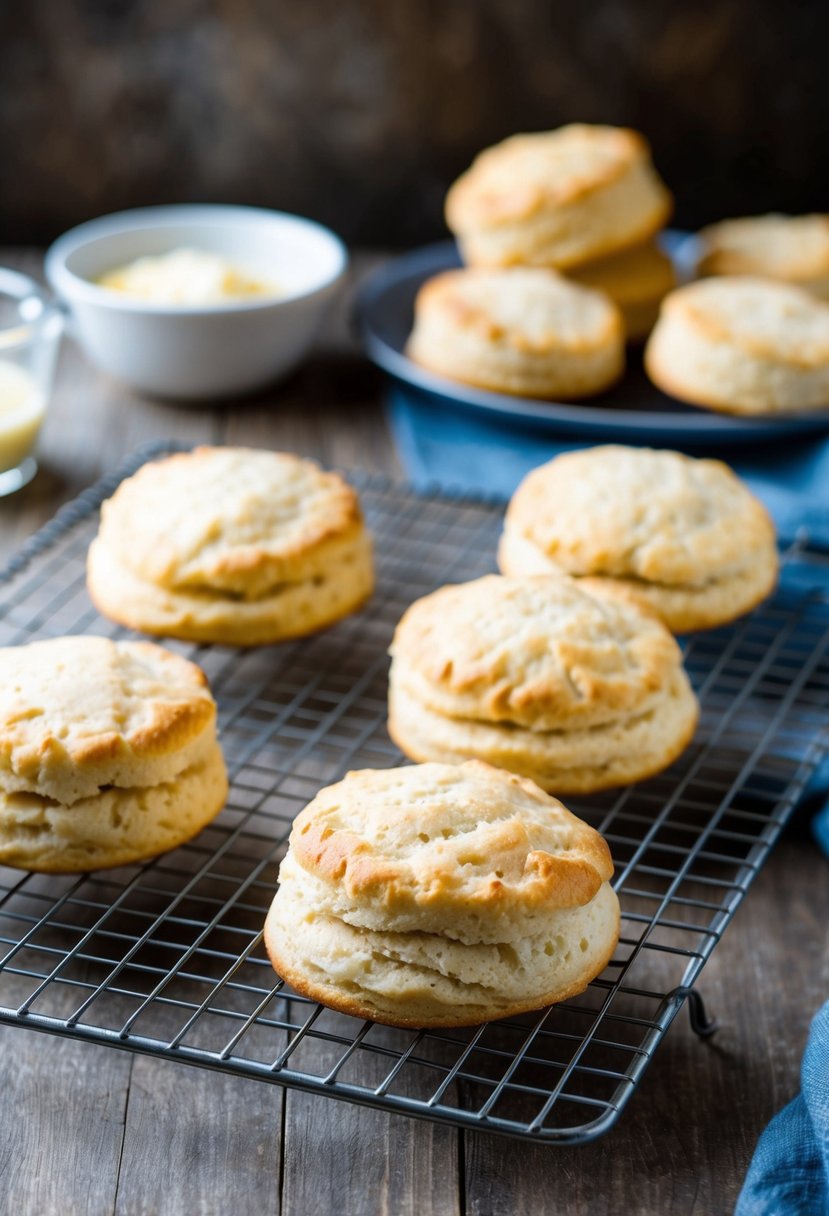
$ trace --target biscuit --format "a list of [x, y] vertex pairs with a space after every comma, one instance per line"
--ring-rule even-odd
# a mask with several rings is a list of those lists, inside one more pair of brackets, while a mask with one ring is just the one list
[[576, 268], [568, 276], [581, 285], [604, 292], [619, 309], [628, 341], [637, 342], [645, 339], [655, 324], [662, 299], [678, 285], [677, 273], [671, 258], [652, 241], [617, 254]]
[[764, 277], [786, 281], [806, 289], [823, 300], [829, 301], [829, 215], [818, 214], [799, 216], [770, 214], [723, 221], [705, 228], [698, 235], [700, 251], [697, 267], [699, 275], [744, 275]]
[[447, 271], [428, 281], [419, 291], [415, 306], [415, 323], [406, 352], [421, 365], [441, 375], [493, 391], [542, 398], [578, 398], [599, 392], [620, 377], [624, 366], [624, 337], [621, 319], [614, 305], [601, 293], [576, 285], [551, 270], [513, 268], [492, 270], [464, 269]]
[[364, 525], [356, 492], [336, 473], [321, 471], [314, 463], [289, 454], [248, 449], [203, 447], [147, 464], [119, 486], [112, 498], [102, 505], [100, 532], [88, 552], [88, 588], [94, 603], [103, 614], [136, 630], [190, 640], [244, 646], [264, 644], [309, 634], [358, 609], [373, 590], [372, 542]]
[[534, 265], [566, 269], [649, 240], [666, 223], [672, 204], [670, 195], [652, 165], [649, 146], [642, 136], [625, 128], [572, 124], [550, 132], [516, 135], [482, 152], [451, 188], [446, 199], [446, 222], [458, 240], [466, 264], [476, 266]]
[[509, 503], [498, 553], [499, 568], [509, 576], [565, 573], [574, 577], [601, 576], [646, 601], [674, 632], [713, 628], [743, 615], [770, 594], [777, 580], [778, 558], [774, 528], [766, 510], [727, 465], [712, 459], [694, 459], [675, 452], [607, 445], [563, 454], [528, 474]]
[[645, 368], [654, 384], [668, 394], [686, 402], [726, 413], [757, 415], [787, 414], [829, 407], [829, 306], [802, 289], [767, 279], [747, 277], [708, 278], [680, 288], [667, 296], [645, 351]]
[[469, 583], [444, 587], [409, 606], [393, 637], [389, 692], [389, 734], [411, 759], [456, 762], [474, 757], [516, 772], [554, 793], [585, 793], [641, 780], [665, 768], [682, 752], [693, 735], [699, 711], [674, 639], [654, 614], [603, 580], [574, 580], [562, 575], [510, 578], [491, 575]]
[[265, 944], [275, 970], [301, 993], [345, 1013], [403, 1027], [465, 1026], [537, 1009], [580, 993], [608, 962], [619, 938], [619, 904], [609, 881], [614, 869], [603, 837], [530, 782], [476, 761], [459, 765], [432, 764], [349, 773], [342, 782], [321, 791], [296, 819], [280, 874], [280, 886], [265, 922]]
[[221, 810], [227, 793], [227, 777], [216, 733], [216, 707], [202, 671], [192, 663], [148, 642], [114, 642], [100, 636], [58, 638], [0, 650], [0, 864], [53, 873], [76, 872], [127, 864], [175, 848], [201, 830]]

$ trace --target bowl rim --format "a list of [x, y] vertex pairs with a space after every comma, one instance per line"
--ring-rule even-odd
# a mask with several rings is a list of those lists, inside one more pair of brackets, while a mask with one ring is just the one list
[[[255, 312], [282, 307], [327, 292], [342, 280], [348, 267], [349, 257], [345, 243], [332, 230], [312, 219], [284, 211], [238, 204], [191, 204], [187, 203], [141, 207], [107, 214], [82, 223], [61, 234], [47, 249], [44, 264], [47, 280], [57, 295], [71, 305], [77, 300], [118, 311], [130, 312], [163, 317], [204, 316], [226, 313]], [[249, 298], [202, 305], [170, 305], [141, 300], [99, 285], [74, 272], [65, 264], [69, 256], [92, 241], [104, 236], [150, 229], [162, 229], [188, 222], [188, 220], [227, 228], [236, 223], [279, 223], [303, 229], [330, 246], [336, 255], [334, 270], [321, 283], [283, 295]]]

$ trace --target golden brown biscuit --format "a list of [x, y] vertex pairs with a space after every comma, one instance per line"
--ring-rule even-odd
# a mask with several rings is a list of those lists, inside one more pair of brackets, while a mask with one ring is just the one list
[[618, 938], [619, 902], [609, 883], [614, 869], [604, 839], [530, 782], [481, 763], [449, 766], [436, 764], [354, 773], [320, 793], [295, 821], [277, 892], [265, 924], [265, 944], [274, 967], [296, 990], [345, 1013], [400, 1026], [463, 1026], [528, 1011], [580, 993], [609, 960]]
[[700, 254], [697, 268], [700, 275], [744, 275], [764, 277], [786, 281], [805, 289], [822, 299], [829, 301], [829, 215], [818, 214], [799, 216], [769, 214], [723, 221], [705, 228], [698, 235]]
[[619, 309], [628, 341], [637, 342], [646, 338], [658, 318], [660, 303], [666, 295], [677, 286], [678, 278], [672, 259], [652, 240], [607, 258], [580, 266], [569, 272], [569, 276], [579, 284], [605, 293]]
[[528, 474], [514, 495], [507, 510], [498, 556], [501, 572], [512, 576], [565, 573], [575, 577], [602, 576], [648, 603], [675, 633], [715, 627], [746, 613], [769, 594], [777, 581], [778, 559], [774, 527], [764, 507], [725, 463], [708, 459], [694, 459], [675, 452], [607, 445], [563, 454]]
[[482, 152], [449, 191], [446, 202], [446, 222], [458, 239], [466, 263], [473, 266], [527, 265], [569, 268], [647, 241], [664, 225], [671, 211], [671, 197], [652, 165], [648, 143], [634, 130], [574, 123], [550, 132], [516, 135]]
[[322, 472], [314, 463], [289, 454], [248, 449], [203, 447], [142, 466], [102, 507], [100, 532], [90, 549], [88, 565], [89, 594], [102, 613], [133, 628], [161, 635], [241, 646], [264, 644], [311, 633], [356, 610], [371, 594], [373, 583], [371, 545], [355, 491], [336, 473]]
[[645, 369], [657, 387], [682, 401], [728, 413], [753, 415], [786, 414], [829, 408], [829, 306], [800, 288], [766, 279], [743, 277], [722, 277], [703, 280], [681, 287], [666, 297], [645, 351]]
[[193, 664], [153, 644], [84, 636], [59, 638], [0, 650], [0, 863], [45, 872], [71, 872], [122, 865], [177, 847], [213, 819], [224, 803], [228, 784], [216, 733], [216, 708], [203, 673]]
[[476, 757], [530, 778], [543, 788], [556, 793], [583, 793], [638, 781], [665, 768], [682, 752], [695, 731], [698, 709], [674, 639], [655, 616], [607, 582], [545, 575], [525, 578], [485, 577], [466, 584], [445, 587], [414, 603], [400, 621], [393, 640], [389, 690], [389, 733], [411, 759], [456, 762]]
[[621, 376], [624, 364], [624, 337], [619, 312], [603, 294], [576, 285], [550, 270], [514, 268], [497, 270], [465, 269], [448, 271], [428, 281], [418, 292], [415, 308], [415, 325], [406, 350], [412, 359], [436, 373], [493, 391], [543, 398], [578, 398], [599, 392]]

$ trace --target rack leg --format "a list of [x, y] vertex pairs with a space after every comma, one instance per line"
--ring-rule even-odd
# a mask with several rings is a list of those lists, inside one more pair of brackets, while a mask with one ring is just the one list
[[702, 996], [695, 988], [690, 988], [687, 994], [687, 1001], [690, 1024], [695, 1034], [704, 1039], [712, 1036], [719, 1029], [716, 1019], [709, 1017]]

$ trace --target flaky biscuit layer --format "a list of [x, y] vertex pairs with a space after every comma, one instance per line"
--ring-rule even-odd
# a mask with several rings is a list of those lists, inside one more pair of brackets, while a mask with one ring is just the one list
[[111, 787], [67, 805], [27, 792], [0, 793], [0, 864], [45, 873], [74, 873], [129, 864], [174, 849], [194, 836], [218, 814], [225, 802], [228, 785], [221, 751], [215, 739], [206, 754], [171, 780], [134, 788]]
[[264, 597], [285, 581], [300, 581], [319, 573], [326, 544], [363, 530], [357, 493], [336, 473], [322, 471], [315, 463], [287, 453], [232, 447], [201, 447], [144, 464], [133, 476], [125, 480], [101, 509], [100, 541], [143, 581], [177, 592], [224, 592], [250, 600]]
[[299, 991], [340, 1011], [403, 1026], [467, 1025], [536, 1008], [577, 993], [607, 964], [618, 938], [619, 902], [609, 883], [613, 868], [606, 845], [598, 834], [530, 782], [482, 763], [435, 764], [351, 773], [342, 781], [322, 791], [295, 820], [288, 853], [280, 868], [280, 886], [266, 920], [265, 943], [275, 969]]
[[646, 710], [598, 726], [550, 731], [528, 729], [507, 723], [444, 716], [414, 696], [409, 687], [393, 676], [389, 699], [389, 734], [405, 754], [414, 760], [458, 763], [474, 757], [521, 775], [554, 794], [584, 794], [642, 781], [665, 769], [679, 757], [692, 740], [698, 719], [698, 703], [683, 668], [676, 669], [661, 695], [654, 698]]
[[691, 458], [676, 452], [608, 445], [563, 454], [527, 474], [508, 506], [498, 556], [503, 573], [524, 576], [565, 572], [575, 577], [607, 576], [646, 600], [674, 631], [711, 627], [736, 618], [770, 593], [777, 578], [778, 560], [774, 528], [766, 509], [727, 465], [717, 460]]
[[[779, 561], [776, 548], [771, 544], [767, 549], [755, 552], [742, 569], [698, 585], [673, 585], [617, 576], [607, 579], [619, 592], [627, 594], [632, 602], [646, 605], [655, 612], [672, 632], [679, 634], [715, 628], [735, 620], [749, 612], [769, 596], [777, 583]], [[507, 528], [500, 538], [498, 550], [499, 569], [511, 576], [535, 576], [562, 572], [561, 568], [530, 540]], [[591, 576], [591, 581], [603, 581], [596, 576]], [[571, 577], [581, 578], [576, 572]]]
[[154, 644], [143, 642], [115, 642], [103, 637], [81, 636], [57, 638], [0, 650], [0, 792], [28, 791], [68, 804], [94, 796], [105, 786], [130, 788], [168, 781], [203, 758], [215, 740], [216, 707], [202, 671], [194, 664]]
[[676, 642], [658, 620], [614, 593], [614, 588], [559, 576], [510, 578], [491, 575], [463, 584], [444, 587], [410, 605], [398, 624], [391, 648], [393, 658], [392, 681], [407, 688], [421, 703], [446, 716], [522, 726], [538, 731], [592, 727], [646, 711], [661, 695], [682, 659]]
[[126, 564], [96, 539], [89, 550], [87, 573], [90, 596], [101, 613], [133, 628], [157, 635], [236, 646], [257, 646], [303, 636], [330, 625], [359, 608], [370, 597], [374, 586], [372, 548], [369, 533], [363, 532], [328, 547], [325, 572], [294, 583], [284, 583], [262, 598], [245, 600], [207, 591], [174, 591], [140, 580]]
[[351, 773], [342, 781], [321, 791], [296, 819], [291, 837], [291, 851], [297, 865], [325, 886], [333, 910], [358, 925], [428, 932], [445, 923], [447, 933], [467, 942], [492, 940], [486, 922], [494, 920], [496, 933], [517, 932], [536, 911], [587, 904], [613, 872], [608, 848], [600, 835], [527, 780], [486, 764], [472, 762], [460, 765], [431, 764]]
[[308, 899], [301, 884], [287, 879], [279, 890], [266, 919], [265, 944], [274, 967], [297, 991], [343, 1013], [403, 1027], [466, 1026], [531, 1011], [579, 994], [609, 962], [619, 936], [619, 902], [608, 882], [603, 884], [589, 905], [553, 912], [542, 929], [514, 944], [502, 943], [463, 945], [440, 934], [393, 932], [357, 928], [341, 919], [319, 911]]

